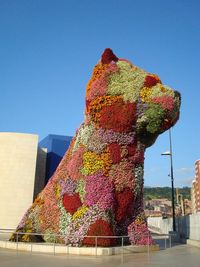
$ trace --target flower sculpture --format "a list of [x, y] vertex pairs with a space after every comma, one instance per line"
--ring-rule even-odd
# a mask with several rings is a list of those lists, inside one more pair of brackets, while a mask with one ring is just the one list
[[[61, 235], [56, 237], [56, 241], [77, 246], [90, 246], [95, 244], [95, 239], [91, 236], [105, 236], [107, 237], [98, 239], [97, 246], [112, 246], [118, 241], [108, 236], [115, 236], [128, 235], [130, 243], [138, 245], [152, 244], [153, 242], [150, 236], [143, 210], [143, 177], [144, 155], [145, 149], [153, 144], [158, 136], [175, 124], [179, 117], [180, 101], [180, 94], [164, 85], [157, 75], [149, 73], [135, 66], [128, 61], [115, 56], [111, 49], [105, 49], [100, 61], [95, 67], [91, 78], [87, 85], [86, 94], [85, 120], [78, 130], [60, 164], [44, 189], [39, 195], [23, 217], [16, 231], [31, 233], [41, 233], [45, 241], [52, 240], [52, 234]], [[34, 236], [23, 235], [18, 237], [25, 241], [32, 241]]]

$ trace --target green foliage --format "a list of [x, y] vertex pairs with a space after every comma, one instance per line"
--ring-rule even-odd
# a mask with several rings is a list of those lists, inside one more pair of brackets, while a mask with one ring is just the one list
[[45, 232], [45, 233], [43, 237], [46, 243], [47, 242], [51, 243], [55, 242], [55, 238], [54, 231], [50, 229], [47, 229]]
[[149, 104], [149, 108], [145, 111], [145, 116], [147, 119], [148, 123], [147, 128], [148, 132], [153, 133], [151, 134], [158, 132], [161, 126], [161, 124], [165, 115], [165, 111], [158, 105], [154, 104]]
[[[144, 190], [144, 199], [147, 200], [163, 198], [168, 198], [166, 199], [171, 200], [171, 187], [145, 187]], [[186, 199], [186, 198], [190, 200], [191, 198], [190, 192], [191, 188], [187, 187], [182, 187], [184, 188], [179, 188], [179, 194], [182, 194], [184, 199]], [[176, 189], [175, 192], [176, 194]]]

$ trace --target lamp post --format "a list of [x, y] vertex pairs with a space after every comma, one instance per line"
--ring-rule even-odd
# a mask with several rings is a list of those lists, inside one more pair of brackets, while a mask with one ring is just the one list
[[171, 131], [169, 128], [169, 137], [170, 147], [170, 151], [165, 152], [160, 155], [169, 156], [170, 156], [170, 160], [171, 172], [171, 191], [172, 207], [172, 211], [173, 227], [173, 231], [176, 231], [175, 213], [175, 209], [174, 192], [174, 184], [173, 167], [172, 145], [171, 136]]

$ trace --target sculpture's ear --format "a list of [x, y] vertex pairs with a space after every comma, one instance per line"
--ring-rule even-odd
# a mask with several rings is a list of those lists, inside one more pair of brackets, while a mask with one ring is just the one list
[[113, 52], [110, 48], [106, 48], [103, 53], [101, 57], [101, 63], [104, 64], [108, 64], [112, 61], [117, 62], [118, 60], [118, 58]]

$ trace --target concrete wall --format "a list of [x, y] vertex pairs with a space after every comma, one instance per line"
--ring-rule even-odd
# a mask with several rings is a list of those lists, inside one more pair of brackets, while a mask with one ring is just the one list
[[35, 181], [36, 165], [38, 146], [38, 136], [33, 134], [11, 133], [0, 133], [0, 228], [15, 228], [18, 224], [21, 218], [27, 209], [33, 202]]
[[[183, 238], [195, 240], [200, 241], [200, 213], [196, 213], [196, 214], [189, 215], [176, 218], [176, 226], [177, 230], [179, 233], [181, 238]], [[172, 218], [164, 219], [161, 217], [149, 217], [148, 220], [148, 224], [150, 228], [155, 229], [159, 232], [164, 234], [168, 234], [170, 230], [171, 232], [172, 230]]]
[[164, 219], [161, 217], [149, 217], [148, 220], [148, 226], [154, 230], [160, 233], [164, 234], [168, 234], [170, 230], [171, 232], [172, 230], [172, 219], [170, 218]]

